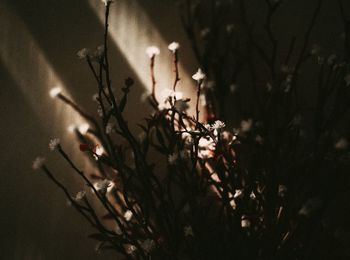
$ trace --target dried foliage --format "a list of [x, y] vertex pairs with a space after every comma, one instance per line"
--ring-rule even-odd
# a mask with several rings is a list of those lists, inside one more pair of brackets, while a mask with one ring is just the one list
[[[196, 2], [179, 0], [183, 23], [201, 68], [193, 77], [197, 82], [196, 112], [194, 116], [187, 114], [188, 100], [175, 90], [179, 81], [178, 64], [178, 43], [169, 44], [170, 55], [174, 57], [174, 84], [162, 100], [157, 99], [155, 93], [156, 83], [153, 71], [159, 51], [155, 46], [147, 50], [150, 60], [152, 91], [148, 98], [154, 112], [139, 126], [143, 134], [136, 137], [129, 127], [123, 113], [134, 84], [131, 78], [126, 79], [120, 96], [116, 97], [112, 90], [107, 42], [110, 1], [106, 1], [105, 32], [104, 44], [94, 52], [84, 49], [77, 54], [80, 58], [86, 60], [98, 87], [97, 101], [102, 120], [95, 119], [57, 90], [51, 94], [76, 110], [90, 125], [90, 129], [74, 129], [80, 141], [80, 150], [91, 158], [100, 173], [88, 176], [75, 165], [56, 138], [50, 144], [50, 149], [57, 150], [72, 168], [86, 183], [92, 191], [81, 191], [74, 197], [48, 168], [41, 157], [34, 162], [34, 168], [41, 168], [56, 185], [63, 190], [72, 205], [97, 231], [89, 237], [100, 241], [98, 250], [109, 249], [114, 250], [127, 259], [308, 259], [345, 257], [333, 246], [344, 239], [344, 234], [328, 220], [329, 205], [336, 190], [337, 177], [349, 169], [348, 129], [349, 103], [350, 79], [348, 60], [322, 54], [317, 46], [310, 46], [310, 36], [323, 2], [319, 0], [305, 34], [301, 50], [295, 48], [296, 37], [291, 39], [289, 51], [281, 63], [279, 42], [272, 30], [272, 19], [282, 2], [265, 0], [267, 13], [264, 28], [270, 47], [261, 44], [254, 33], [254, 25], [249, 20], [244, 0]], [[305, 123], [305, 109], [301, 106], [298, 92], [305, 82], [300, 77], [300, 71], [310, 59], [318, 60], [313, 64], [319, 72], [315, 103], [309, 120]], [[235, 92], [239, 78], [249, 79], [246, 83], [252, 106], [240, 106], [244, 99], [234, 98], [237, 114], [231, 119], [225, 103], [230, 92]], [[199, 122], [200, 96], [205, 96], [204, 122]], [[232, 131], [218, 118], [237, 124]], [[95, 209], [91, 200], [100, 201], [103, 211]], [[210, 23], [207, 27], [203, 26], [201, 18], [204, 14]], [[234, 21], [230, 18], [234, 12], [238, 13]]]

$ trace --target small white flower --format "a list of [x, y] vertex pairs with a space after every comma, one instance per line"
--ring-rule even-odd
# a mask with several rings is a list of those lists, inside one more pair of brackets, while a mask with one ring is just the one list
[[32, 166], [33, 170], [37, 170], [41, 168], [44, 165], [45, 159], [44, 157], [39, 156], [37, 157], [36, 157], [32, 164]]
[[147, 136], [146, 132], [140, 132], [142, 133], [138, 134], [138, 138], [141, 143], [145, 141], [147, 137]]
[[210, 29], [209, 28], [205, 28], [201, 30], [200, 35], [203, 39], [204, 38], [208, 36], [210, 32]]
[[56, 138], [52, 139], [51, 139], [49, 143], [49, 149], [52, 151], [54, 151], [60, 143], [60, 139]]
[[202, 82], [203, 80], [203, 78], [204, 80], [206, 76], [200, 68], [199, 68], [197, 72], [191, 77], [198, 82]]
[[217, 173], [213, 172], [215, 173], [212, 173], [210, 177], [211, 177], [212, 180], [218, 183], [222, 182], [221, 181]]
[[160, 51], [158, 47], [154, 46], [151, 46], [146, 49], [146, 54], [150, 57], [148, 58], [152, 58], [156, 55], [159, 55], [160, 53]]
[[94, 102], [98, 102], [99, 98], [99, 94], [98, 93], [94, 93], [96, 94], [93, 94], [92, 99]]
[[95, 56], [99, 58], [103, 57], [103, 56], [105, 52], [105, 47], [104, 45], [100, 45], [96, 48], [95, 55]]
[[251, 225], [251, 223], [244, 214], [241, 218], [241, 227], [244, 228], [249, 228]]
[[101, 0], [105, 5], [105, 6], [109, 5], [107, 4], [112, 2], [112, 0]]
[[254, 192], [253, 191], [251, 192], [249, 197], [251, 198], [249, 199], [255, 200], [256, 198], [256, 196]]
[[208, 138], [201, 137], [198, 144], [198, 154], [199, 158], [206, 159], [211, 158], [214, 156], [215, 148], [216, 150], [216, 145], [213, 139], [212, 138]]
[[89, 49], [85, 48], [82, 49], [77, 52], [77, 55], [80, 60], [81, 59], [86, 59], [91, 53], [91, 51]]
[[144, 251], [148, 253], [150, 253], [154, 247], [155, 245], [154, 241], [150, 239], [148, 239], [144, 240], [142, 243], [141, 241], [141, 246]]
[[174, 53], [179, 49], [180, 45], [178, 42], [173, 42], [168, 45], [168, 49]]
[[278, 194], [280, 197], [284, 197], [286, 195], [287, 191], [287, 187], [284, 185], [279, 185], [278, 188]]
[[[185, 100], [182, 100], [183, 98], [183, 93], [181, 92], [175, 91], [168, 89], [163, 89], [160, 94], [159, 100], [159, 104], [158, 108], [161, 110], [164, 109], [168, 109], [172, 106], [170, 106], [170, 102], [171, 100], [175, 100], [185, 102]], [[180, 108], [185, 104], [179, 103], [177, 104], [178, 108]], [[176, 106], [176, 101], [175, 104]]]
[[55, 87], [51, 89], [49, 93], [52, 98], [54, 98], [59, 95], [62, 91], [63, 90], [59, 87]]
[[79, 191], [76, 195], [74, 199], [76, 202], [77, 200], [77, 202], [82, 200], [86, 195], [86, 191]]
[[338, 150], [345, 150], [348, 146], [348, 142], [345, 138], [341, 138], [334, 144], [334, 148]]
[[253, 120], [252, 119], [248, 119], [246, 120], [242, 120], [241, 123], [241, 131], [243, 132], [247, 132], [251, 130], [253, 124]]
[[233, 198], [239, 198], [243, 197], [243, 190], [239, 189], [236, 189], [235, 191], [235, 195], [234, 193]]
[[168, 156], [168, 161], [170, 165], [175, 165], [178, 159], [178, 155], [175, 153]]
[[68, 132], [72, 133], [76, 131], [77, 127], [75, 124], [72, 124], [68, 126], [67, 129]]
[[263, 139], [260, 135], [258, 135], [255, 137], [255, 141], [259, 144], [262, 145], [264, 140]]
[[124, 217], [126, 221], [130, 221], [132, 219], [133, 215], [132, 211], [128, 210], [124, 213]]
[[98, 116], [102, 118], [103, 116], [103, 111], [101, 107], [99, 106], [97, 110], [97, 112]]
[[211, 125], [211, 130], [216, 130], [224, 128], [226, 125], [223, 121], [217, 120]]
[[106, 134], [111, 134], [113, 132], [114, 128], [114, 124], [112, 123], [108, 123], [106, 127]]
[[95, 189], [99, 192], [103, 194], [106, 194], [107, 193], [107, 189], [111, 186], [111, 182], [108, 180], [104, 179], [104, 180], [99, 181], [95, 183], [93, 184], [95, 185], [93, 185]]
[[85, 123], [83, 124], [81, 124], [78, 128], [79, 132], [84, 135], [85, 134], [87, 133], [90, 127], [89, 124]]
[[192, 236], [193, 238], [194, 235], [192, 227], [189, 225], [190, 226], [185, 226], [184, 229], [184, 233], [186, 237]]
[[163, 89], [160, 95], [160, 99], [164, 102], [168, 101], [169, 99], [170, 98], [174, 98], [175, 96], [176, 100], [179, 100], [183, 98], [183, 93], [178, 91], [173, 92], [175, 91], [168, 89]]
[[130, 244], [126, 244], [128, 245], [125, 245], [125, 250], [127, 254], [132, 255], [136, 250], [137, 249], [136, 246]]

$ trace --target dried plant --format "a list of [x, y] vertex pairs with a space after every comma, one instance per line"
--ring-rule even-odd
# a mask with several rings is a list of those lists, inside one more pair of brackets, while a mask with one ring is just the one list
[[[248, 19], [244, 0], [221, 2], [209, 10], [204, 2], [180, 1], [183, 22], [201, 68], [192, 77], [197, 83], [195, 116], [188, 114], [189, 100], [175, 89], [180, 79], [178, 68], [178, 43], [170, 43], [169, 50], [174, 62], [174, 83], [161, 100], [155, 96], [156, 83], [154, 68], [159, 49], [154, 46], [147, 49], [150, 60], [152, 91], [148, 99], [154, 111], [141, 125], [142, 135], [137, 137], [130, 129], [123, 113], [128, 103], [128, 95], [134, 84], [133, 78], [126, 79], [120, 97], [112, 91], [107, 41], [109, 12], [112, 1], [104, 1], [106, 6], [104, 44], [93, 52], [87, 49], [80, 50], [77, 55], [86, 61], [98, 87], [97, 102], [101, 120], [96, 120], [57, 89], [50, 91], [52, 95], [77, 111], [89, 123], [90, 128], [75, 129], [81, 151], [96, 164], [99, 174], [87, 175], [79, 169], [55, 138], [49, 143], [50, 149], [58, 151], [77, 175], [81, 177], [91, 190], [84, 190], [73, 196], [55, 176], [40, 156], [34, 162], [33, 167], [42, 170], [66, 195], [70, 203], [97, 231], [89, 237], [99, 241], [98, 250], [111, 249], [127, 259], [307, 259], [337, 256], [333, 245], [341, 237], [327, 221], [327, 208], [334, 190], [328, 183], [335, 180], [330, 175], [345, 171], [349, 165], [348, 142], [343, 121], [349, 115], [349, 78], [347, 61], [330, 56], [322, 56], [317, 46], [309, 49], [310, 35], [323, 1], [319, 0], [304, 39], [304, 43], [295, 58], [295, 37], [291, 40], [289, 52], [279, 66], [277, 61], [279, 44], [271, 28], [272, 18], [282, 2], [266, 0], [267, 11], [265, 29], [271, 44], [269, 53], [261, 46]], [[302, 110], [298, 97], [298, 89], [303, 84], [299, 77], [300, 68], [311, 58], [318, 59], [319, 76], [316, 102], [311, 121], [312, 136], [306, 132]], [[252, 81], [245, 83], [252, 88], [253, 107], [245, 111], [236, 98], [237, 119], [226, 114], [225, 96], [233, 89], [243, 70]], [[211, 28], [198, 30], [200, 12], [212, 10]], [[228, 126], [215, 116], [239, 124], [232, 131], [227, 131]], [[240, 17], [234, 24], [227, 17], [237, 7]], [[201, 94], [205, 97], [204, 119], [200, 122]], [[96, 199], [103, 209], [93, 206]], [[259, 88], [258, 82], [263, 82], [264, 89]], [[218, 87], [210, 88], [211, 83]]]

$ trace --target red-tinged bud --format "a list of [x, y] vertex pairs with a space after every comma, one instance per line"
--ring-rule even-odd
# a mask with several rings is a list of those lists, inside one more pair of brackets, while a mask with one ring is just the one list
[[87, 151], [91, 150], [90, 146], [87, 144], [80, 144], [79, 147], [80, 151], [84, 152]]

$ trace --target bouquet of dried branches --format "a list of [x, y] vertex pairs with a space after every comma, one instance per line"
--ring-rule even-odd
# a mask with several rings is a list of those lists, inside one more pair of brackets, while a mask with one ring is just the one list
[[[178, 60], [179, 43], [173, 42], [168, 46], [174, 62], [174, 84], [161, 101], [156, 97], [155, 62], [159, 49], [154, 46], [147, 49], [150, 60], [152, 87], [148, 100], [154, 112], [140, 125], [143, 135], [137, 136], [130, 130], [123, 112], [128, 103], [128, 95], [134, 84], [133, 78], [126, 78], [121, 97], [116, 95], [112, 89], [107, 41], [109, 12], [112, 1], [106, 0], [104, 44], [94, 52], [83, 48], [78, 54], [88, 65], [98, 87], [98, 93], [95, 97], [101, 117], [101, 121], [88, 114], [57, 89], [52, 89], [51, 94], [73, 108], [90, 123], [90, 129], [74, 129], [80, 141], [78, 148], [96, 164], [98, 174], [87, 175], [79, 169], [56, 138], [50, 142], [50, 149], [58, 151], [76, 174], [82, 178], [89, 188], [73, 196], [57, 178], [41, 158], [35, 159], [33, 167], [42, 169], [46, 174], [66, 195], [70, 203], [97, 231], [89, 236], [99, 241], [98, 250], [113, 250], [127, 259], [309, 259], [325, 256], [336, 256], [333, 245], [341, 237], [327, 221], [326, 215], [330, 195], [333, 191], [329, 186], [330, 174], [345, 171], [350, 163], [346, 136], [339, 135], [339, 126], [349, 110], [349, 88], [348, 63], [331, 55], [327, 57], [321, 54], [317, 45], [308, 50], [311, 32], [323, 1], [318, 2], [299, 55], [291, 66], [296, 39], [292, 38], [289, 50], [282, 64], [282, 70], [278, 69], [278, 42], [271, 28], [272, 17], [282, 2], [266, 0], [267, 14], [265, 28], [271, 44], [271, 53], [266, 51], [255, 38], [253, 26], [249, 23], [244, 0], [222, 2], [208, 9], [203, 2], [180, 1], [183, 23], [201, 67], [192, 77], [197, 83], [195, 115], [188, 114], [189, 100], [176, 90], [179, 81]], [[315, 107], [312, 124], [313, 136], [306, 135], [303, 123], [303, 111], [298, 100], [299, 70], [310, 58], [317, 58], [319, 74]], [[245, 111], [236, 98], [237, 118], [230, 118], [225, 112], [228, 93], [236, 90], [238, 78], [242, 71], [246, 71], [253, 90], [250, 95], [254, 105]], [[212, 24], [198, 32], [196, 28], [201, 11], [212, 10]], [[241, 16], [233, 25], [227, 16], [236, 4]], [[220, 118], [239, 124], [231, 132]], [[94, 207], [96, 199], [101, 207]], [[200, 33], [202, 44], [197, 44]], [[206, 104], [200, 102], [202, 94]], [[205, 114], [200, 117], [201, 107]], [[259, 89], [262, 81], [265, 88]]]

